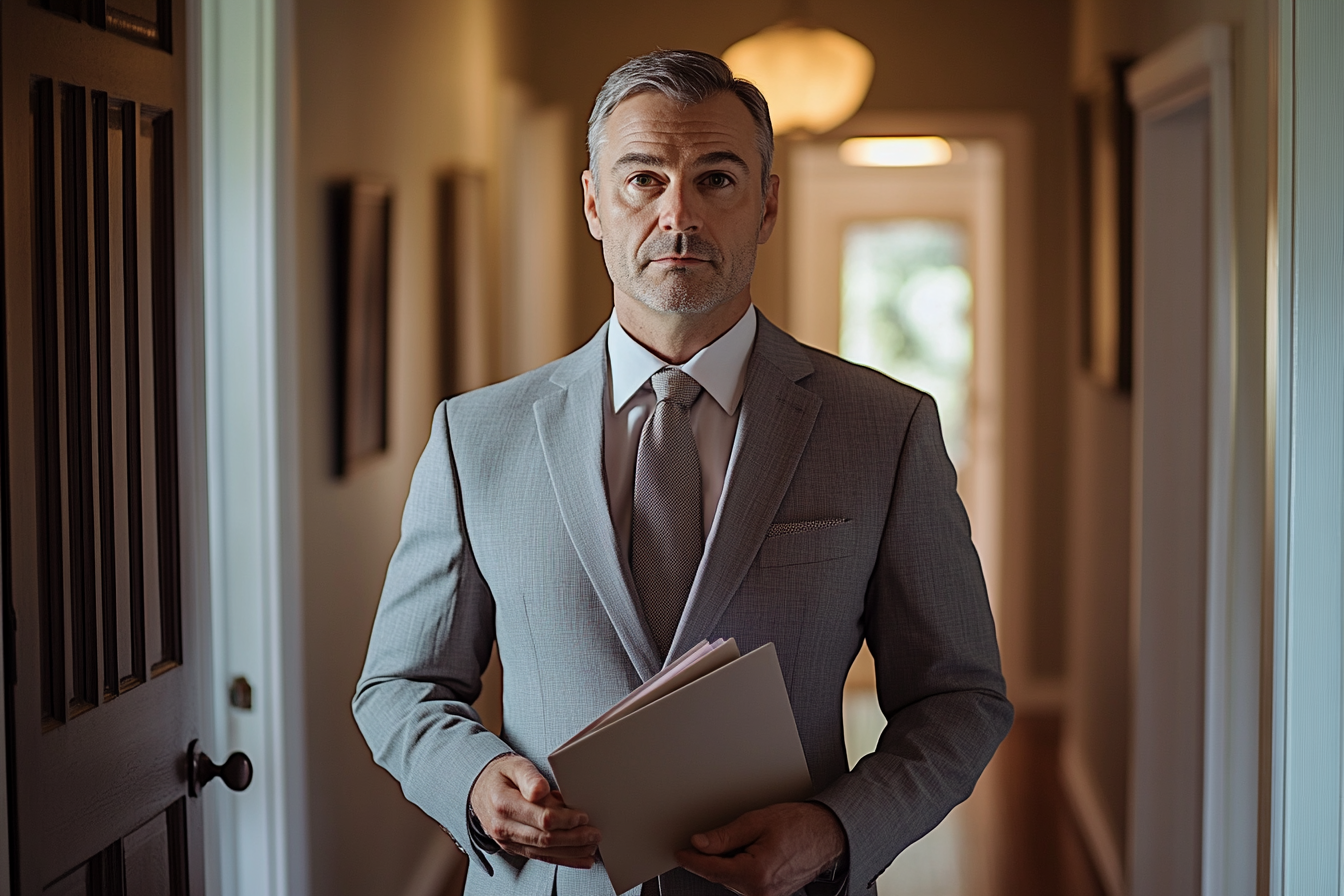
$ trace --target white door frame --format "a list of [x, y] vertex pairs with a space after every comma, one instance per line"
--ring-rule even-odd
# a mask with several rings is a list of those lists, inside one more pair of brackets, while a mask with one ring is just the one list
[[1271, 896], [1344, 892], [1341, 806], [1344, 802], [1341, 727], [1344, 723], [1342, 649], [1344, 573], [1339, 557], [1344, 535], [1344, 370], [1339, 349], [1344, 339], [1344, 279], [1339, 262], [1344, 240], [1344, 179], [1338, 161], [1344, 153], [1344, 110], [1340, 105], [1339, 47], [1344, 40], [1344, 8], [1335, 0], [1280, 0], [1270, 8], [1276, 35], [1271, 96], [1277, 141], [1271, 145], [1266, 382], [1268, 455], [1271, 476], [1273, 657], [1266, 680], [1272, 699], [1266, 889]]
[[[297, 386], [294, 309], [293, 254], [291, 89], [292, 7], [290, 0], [200, 0], [195, 6], [199, 120], [206, 356], [207, 449], [214, 671], [207, 705], [213, 709], [216, 755], [242, 750], [252, 758], [256, 776], [246, 792], [206, 791], [209, 889], [227, 896], [307, 896], [308, 882], [298, 533]], [[251, 709], [230, 706], [229, 683], [243, 676], [251, 685]]]
[[[1255, 884], [1259, 714], [1259, 690], [1237, 684], [1236, 671], [1259, 668], [1259, 605], [1239, 600], [1229, 584], [1233, 481], [1234, 409], [1236, 405], [1231, 39], [1228, 26], [1208, 23], [1140, 61], [1128, 74], [1128, 95], [1136, 113], [1136, 305], [1133, 557], [1132, 569], [1134, 686], [1127, 878], [1134, 893], [1254, 894]], [[1165, 196], [1156, 193], [1163, 169], [1172, 172], [1180, 154], [1161, 150], [1162, 135], [1188, 115], [1202, 116], [1202, 145], [1193, 149], [1206, 203], [1203, 246], [1176, 250], [1204, 265], [1199, 305], [1174, 309], [1170, 263], [1145, 264], [1145, 246], [1155, 255], [1177, 235], [1163, 233]], [[1181, 574], [1175, 567], [1155, 566], [1144, 551], [1182, 537], [1176, 511], [1184, 487], [1170, 488], [1171, 458], [1144, 455], [1191, 415], [1203, 421], [1202, 478], [1203, 555], [1195, 564], [1202, 588], [1184, 589], [1168, 576]], [[1178, 405], [1162, 394], [1193, 375], [1204, 382], [1197, 406]], [[1187, 370], [1190, 351], [1202, 356], [1203, 370]]]

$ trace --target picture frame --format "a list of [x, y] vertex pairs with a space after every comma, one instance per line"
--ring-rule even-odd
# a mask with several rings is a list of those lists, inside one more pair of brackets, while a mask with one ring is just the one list
[[388, 446], [388, 317], [392, 195], [389, 185], [371, 179], [354, 178], [331, 183], [328, 193], [331, 243], [331, 290], [333, 429], [333, 473], [337, 478], [348, 475], [359, 463], [385, 452]]
[[1094, 90], [1078, 98], [1076, 110], [1080, 210], [1080, 364], [1100, 385], [1128, 393], [1132, 387], [1133, 370], [1134, 192], [1134, 115], [1125, 95], [1125, 73], [1134, 61], [1130, 58], [1110, 59]]
[[486, 228], [486, 178], [483, 172], [466, 169], [451, 169], [439, 175], [436, 182], [437, 217], [436, 254], [438, 262], [439, 362], [439, 398], [448, 398], [483, 383], [485, 362], [483, 331], [485, 327], [487, 264], [485, 236]]

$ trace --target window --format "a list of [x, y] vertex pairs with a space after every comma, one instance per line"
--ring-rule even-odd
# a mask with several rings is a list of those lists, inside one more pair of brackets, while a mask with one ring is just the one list
[[972, 282], [966, 266], [967, 239], [965, 226], [953, 221], [903, 218], [884, 221], [852, 223], [844, 230], [841, 296], [840, 354], [847, 359], [875, 369], [932, 395], [937, 403], [948, 453], [958, 468], [963, 470], [968, 459], [967, 414], [973, 346], [972, 323]]

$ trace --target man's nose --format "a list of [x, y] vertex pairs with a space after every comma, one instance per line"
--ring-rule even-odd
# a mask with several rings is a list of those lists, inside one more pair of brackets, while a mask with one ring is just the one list
[[702, 222], [699, 198], [693, 185], [679, 178], [671, 182], [660, 198], [660, 209], [659, 226], [664, 232], [692, 232], [698, 230]]

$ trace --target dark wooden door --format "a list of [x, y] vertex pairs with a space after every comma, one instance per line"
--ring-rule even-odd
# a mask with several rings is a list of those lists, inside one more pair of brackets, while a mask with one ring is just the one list
[[188, 795], [185, 755], [200, 723], [201, 570], [196, 548], [202, 528], [198, 302], [188, 148], [187, 67], [183, 0], [0, 0], [0, 90], [3, 94], [4, 426], [5, 595], [9, 606], [12, 874], [16, 894], [179, 896], [203, 894], [201, 801]]

